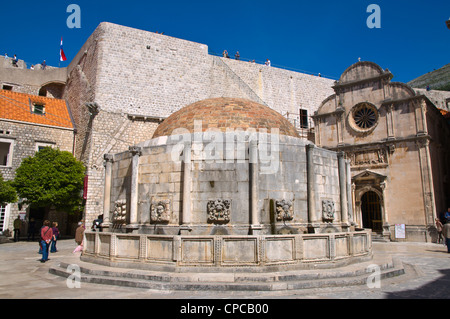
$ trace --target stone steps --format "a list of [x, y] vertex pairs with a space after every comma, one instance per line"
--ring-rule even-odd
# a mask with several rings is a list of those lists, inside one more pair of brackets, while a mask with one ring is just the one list
[[390, 240], [380, 234], [374, 233], [372, 233], [372, 242], [390, 242]]
[[[358, 265], [354, 265], [337, 269], [277, 272], [265, 273], [173, 273], [150, 271], [143, 271], [124, 269], [114, 269], [110, 268], [102, 269], [96, 265], [80, 265], [80, 282], [89, 283], [160, 290], [183, 291], [271, 291], [294, 290], [333, 287], [358, 286], [365, 285], [374, 273], [367, 270], [371, 263], [363, 263]], [[405, 269], [401, 262], [377, 264], [380, 269], [380, 280], [405, 274]], [[70, 264], [64, 262], [60, 262], [51, 266], [49, 273], [66, 278], [74, 274], [67, 270]]]

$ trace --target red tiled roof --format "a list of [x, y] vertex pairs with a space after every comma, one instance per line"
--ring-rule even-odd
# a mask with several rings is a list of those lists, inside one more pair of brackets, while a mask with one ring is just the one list
[[[32, 95], [23, 93], [14, 92], [6, 90], [0, 90], [0, 119], [14, 120], [17, 121], [33, 123], [43, 125], [53, 126], [73, 129], [74, 128], [68, 108], [64, 100]], [[33, 114], [32, 109], [34, 104], [44, 105], [45, 111], [44, 115]]]
[[450, 112], [446, 110], [442, 109], [438, 109], [443, 116], [444, 118], [449, 119], [450, 119]]

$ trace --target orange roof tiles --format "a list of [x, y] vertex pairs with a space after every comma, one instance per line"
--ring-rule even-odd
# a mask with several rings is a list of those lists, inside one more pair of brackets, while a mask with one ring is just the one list
[[[5, 119], [44, 125], [73, 129], [74, 127], [68, 108], [64, 100], [32, 95], [23, 93], [14, 92], [6, 90], [0, 90], [0, 119]], [[44, 105], [45, 110], [45, 114], [42, 115], [34, 114], [32, 110], [34, 104]]]
[[445, 119], [450, 120], [450, 112], [446, 110], [438, 108], [438, 109], [442, 115]]

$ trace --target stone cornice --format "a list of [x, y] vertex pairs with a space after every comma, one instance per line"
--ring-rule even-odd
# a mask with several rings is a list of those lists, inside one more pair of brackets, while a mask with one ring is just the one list
[[337, 83], [332, 87], [335, 91], [337, 94], [342, 89], [360, 84], [365, 83], [382, 80], [383, 79], [387, 79], [388, 81], [392, 79], [393, 75], [390, 71], [385, 71], [384, 73], [379, 75], [379, 76], [372, 77], [358, 80], [340, 83], [339, 81], [334, 82]]
[[432, 137], [427, 134], [417, 135], [413, 136], [403, 137], [388, 139], [375, 142], [368, 143], [354, 144], [347, 144], [341, 145], [334, 147], [321, 147], [323, 148], [338, 152], [343, 151], [348, 151], [368, 149], [372, 149], [394, 144], [399, 143], [411, 141], [419, 141], [426, 140], [431, 141]]
[[328, 116], [332, 115], [337, 116], [343, 114], [345, 111], [346, 110], [342, 107], [338, 107], [332, 112], [321, 114], [316, 113], [310, 117], [314, 119]]

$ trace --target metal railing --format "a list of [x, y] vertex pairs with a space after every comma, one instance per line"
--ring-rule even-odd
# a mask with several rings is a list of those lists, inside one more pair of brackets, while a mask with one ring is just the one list
[[[322, 73], [308, 71], [294, 68], [280, 65], [271, 63], [270, 67], [273, 67], [296, 72], [314, 76], [318, 76], [323, 77], [328, 79], [339, 80], [339, 77], [337, 77], [321, 74]], [[258, 60], [239, 57], [239, 59], [230, 56], [228, 59], [242, 61], [250, 63], [254, 63], [256, 64], [265, 66], [266, 61], [260, 61]], [[208, 54], [214, 56], [220, 57], [224, 57], [223, 54], [219, 54], [215, 52], [209, 51]]]
[[288, 112], [284, 114], [281, 114], [294, 126], [301, 137], [307, 137], [314, 133], [315, 132], [314, 127], [314, 122], [311, 116], [307, 116], [307, 120], [306, 125], [304, 120], [302, 120], [301, 115], [297, 113], [292, 113]]

